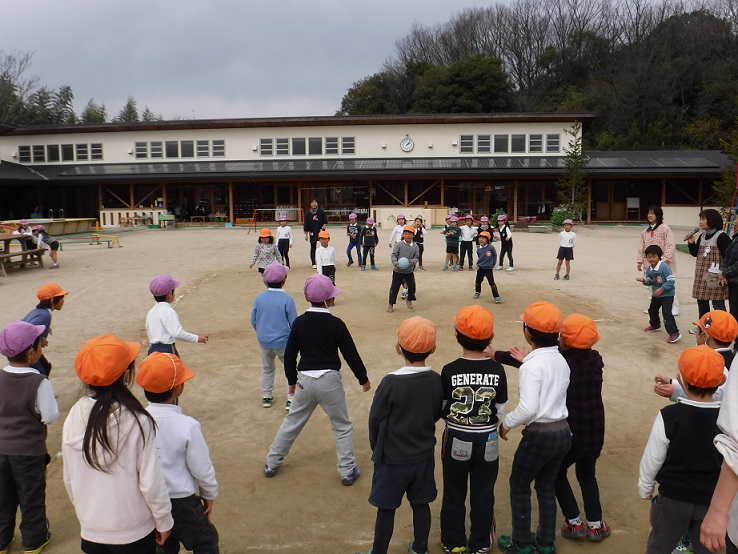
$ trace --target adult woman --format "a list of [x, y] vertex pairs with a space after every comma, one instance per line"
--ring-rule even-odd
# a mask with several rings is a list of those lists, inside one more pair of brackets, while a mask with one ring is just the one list
[[728, 288], [728, 295], [730, 312], [734, 317], [738, 316], [738, 239], [738, 233], [736, 233], [733, 238], [732, 242], [727, 246], [721, 265], [721, 269], [718, 275], [720, 283]]
[[[687, 240], [690, 253], [696, 258], [695, 273], [692, 295], [697, 301], [698, 309], [700, 318], [710, 310], [710, 301], [712, 301], [713, 309], [726, 310], [725, 301], [728, 296], [728, 292], [724, 286], [720, 286], [718, 279], [720, 266], [731, 243], [729, 236], [722, 230], [723, 221], [719, 212], [714, 209], [706, 209], [699, 213], [699, 223], [700, 233], [689, 237]], [[696, 334], [696, 330], [690, 330], [691, 334]]]
[[[649, 207], [647, 214], [648, 226], [641, 234], [640, 241], [637, 253], [637, 268], [639, 272], [643, 271], [644, 265], [646, 265], [645, 252], [646, 247], [653, 245], [658, 245], [663, 252], [662, 260], [671, 270], [674, 275], [676, 274], [676, 259], [675, 261], [676, 248], [673, 234], [670, 228], [663, 223], [663, 210], [659, 205], [654, 205]], [[678, 315], [680, 311], [679, 303], [675, 294], [672, 310], [673, 315]]]

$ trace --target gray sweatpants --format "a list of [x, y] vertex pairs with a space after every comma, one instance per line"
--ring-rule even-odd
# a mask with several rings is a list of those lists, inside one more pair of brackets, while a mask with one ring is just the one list
[[647, 544], [647, 554], [670, 554], [677, 545], [684, 531], [688, 530], [692, 543], [692, 551], [696, 554], [708, 554], [708, 550], [699, 541], [701, 525], [709, 507], [708, 505], [699, 505], [670, 499], [658, 494], [652, 501], [650, 515], [652, 529]]
[[272, 397], [272, 393], [274, 388], [275, 376], [275, 358], [278, 357], [284, 365], [284, 348], [278, 349], [269, 349], [261, 347], [262, 357], [262, 391], [265, 397]]

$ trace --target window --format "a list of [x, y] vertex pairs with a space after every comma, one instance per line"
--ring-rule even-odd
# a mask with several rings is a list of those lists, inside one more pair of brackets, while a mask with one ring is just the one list
[[74, 148], [72, 144], [61, 144], [62, 161], [74, 161]]
[[511, 153], [524, 153], [526, 146], [526, 136], [523, 134], [513, 134], [511, 137]]
[[323, 152], [322, 147], [322, 137], [310, 137], [308, 140], [308, 151], [309, 155], [322, 155]]
[[55, 162], [60, 160], [60, 149], [59, 145], [46, 145], [46, 154], [47, 160], [45, 161], [51, 162]]
[[560, 134], [546, 134], [546, 152], [560, 152]]
[[273, 156], [274, 152], [273, 139], [266, 139], [262, 138], [260, 141], [260, 156]]
[[491, 135], [478, 135], [477, 140], [477, 153], [491, 153]]
[[342, 154], [355, 154], [355, 137], [341, 137], [342, 147]]
[[33, 163], [40, 162], [45, 162], [45, 149], [43, 145], [33, 145], [32, 149], [33, 153]]
[[461, 135], [459, 143], [459, 153], [474, 153], [474, 135]]
[[338, 146], [338, 137], [325, 137], [325, 155], [336, 155], [339, 153]]
[[225, 141], [221, 139], [219, 140], [212, 140], [212, 157], [225, 157]]
[[285, 155], [289, 155], [289, 138], [276, 138], [276, 154], [279, 156]]
[[102, 143], [90, 143], [90, 160], [103, 160], [103, 148]]
[[161, 141], [156, 141], [154, 142], [150, 142], [150, 158], [163, 158], [163, 145]]
[[166, 158], [179, 158], [179, 141], [165, 141], [165, 152]]
[[508, 141], [509, 137], [508, 135], [494, 135], [494, 153], [509, 153], [509, 148]]
[[26, 145], [24, 146], [19, 146], [18, 151], [18, 158], [20, 162], [31, 163], [31, 147]]
[[86, 161], [89, 159], [88, 146], [87, 144], [76, 144], [76, 157], [77, 161]]
[[210, 144], [208, 140], [197, 140], [196, 143], [196, 150], [198, 158], [205, 157], [210, 157]]
[[292, 155], [306, 155], [306, 143], [305, 138], [292, 138]]
[[529, 140], [528, 151], [531, 153], [543, 153], [543, 135], [539, 134], [529, 134]]
[[148, 142], [135, 142], [135, 159], [148, 159]]
[[189, 140], [187, 141], [181, 141], [180, 145], [181, 157], [184, 158], [194, 158], [194, 141]]

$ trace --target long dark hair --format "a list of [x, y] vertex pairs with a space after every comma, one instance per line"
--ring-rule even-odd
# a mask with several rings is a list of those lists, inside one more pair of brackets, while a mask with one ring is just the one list
[[663, 223], [663, 209], [658, 205], [653, 205], [648, 208], [647, 212], [653, 212], [656, 217], [656, 224], [653, 228], [655, 229]]
[[131, 392], [128, 387], [128, 383], [132, 380], [134, 361], [127, 369], [111, 386], [89, 386], [96, 401], [90, 413], [85, 432], [83, 443], [84, 460], [93, 468], [106, 473], [110, 472], [107, 462], [102, 458], [98, 457], [98, 444], [102, 449], [103, 453], [109, 454], [113, 460], [117, 458], [116, 448], [119, 442], [118, 440], [111, 441], [109, 434], [109, 420], [112, 415], [119, 423], [123, 409], [129, 410], [134, 416], [141, 432], [143, 442], [146, 442], [146, 433], [140, 419], [145, 418], [149, 420], [155, 433], [156, 426], [155, 421]]

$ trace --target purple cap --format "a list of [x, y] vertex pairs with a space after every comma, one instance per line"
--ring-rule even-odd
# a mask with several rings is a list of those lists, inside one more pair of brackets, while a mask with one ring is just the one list
[[172, 278], [171, 276], [164, 274], [156, 277], [150, 282], [149, 289], [153, 296], [164, 296], [175, 289], [180, 286], [181, 282]]
[[456, 216], [451, 216], [449, 219], [449, 221], [454, 222], [458, 222], [458, 217]]
[[366, 220], [366, 223], [369, 224], [374, 224], [375, 222], [374, 218], [370, 217], [369, 216]]
[[322, 302], [335, 297], [340, 293], [340, 289], [336, 287], [328, 276], [321, 274], [314, 274], [307, 279], [304, 286], [304, 293], [306, 298], [311, 302]]
[[565, 219], [563, 222], [563, 224], [569, 224], [573, 225], [573, 220], [571, 219]]
[[19, 223], [22, 225], [27, 226], [28, 224], [28, 220], [26, 219], [21, 219]]
[[445, 217], [446, 220], [450, 220], [453, 215], [454, 214], [447, 214]]
[[280, 221], [287, 221], [287, 216], [285, 214], [281, 214], [278, 219]]
[[502, 214], [497, 217], [497, 221], [503, 221], [507, 220], [507, 216], [503, 214]]
[[7, 357], [12, 357], [16, 356], [24, 351], [33, 344], [35, 340], [45, 332], [46, 328], [44, 325], [36, 325], [23, 321], [13, 321], [0, 330], [0, 353]]
[[36, 225], [33, 230], [36, 231], [45, 231], [45, 227], [42, 225]]
[[357, 217], [358, 216], [354, 213], [350, 213], [352, 214], [349, 214], [348, 218], [351, 219], [356, 219]]
[[288, 267], [278, 262], [273, 262], [267, 266], [264, 270], [263, 275], [263, 279], [265, 283], [280, 283], [285, 280], [289, 269]]
[[401, 214], [397, 214], [396, 219], [406, 219], [404, 215], [405, 214], [399, 213]]
[[472, 219], [473, 221], [473, 217], [472, 214], [466, 214], [464, 218], [465, 219]]
[[481, 222], [489, 222], [489, 218], [486, 216], [482, 216], [481, 218]]

